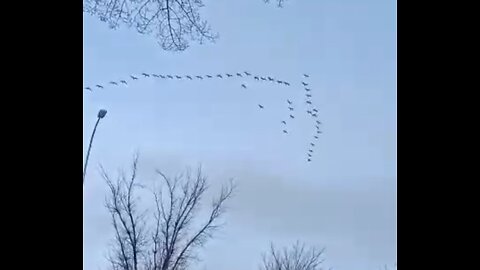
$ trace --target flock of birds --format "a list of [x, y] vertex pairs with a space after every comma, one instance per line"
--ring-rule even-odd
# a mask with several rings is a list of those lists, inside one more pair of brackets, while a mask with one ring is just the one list
[[[164, 74], [142, 73], [139, 75], [130, 75], [128, 79], [121, 79], [117, 81], [111, 81], [105, 84], [97, 84], [93, 86], [88, 86], [84, 89], [92, 92], [96, 90], [104, 89], [108, 86], [117, 87], [121, 85], [128, 86], [129, 82], [137, 81], [141, 78], [154, 78], [170, 80], [199, 80], [219, 78], [219, 79], [230, 78], [244, 78], [249, 77], [258, 82], [269, 82], [288, 87], [292, 85], [286, 81], [267, 76], [252, 75], [250, 72], [246, 71], [242, 72], [218, 74], [198, 75], [168, 75]], [[314, 148], [319, 137], [322, 132], [320, 129], [321, 121], [318, 120], [318, 109], [314, 106], [312, 98], [312, 90], [308, 81], [310, 77], [308, 74], [303, 74], [303, 79], [301, 83], [305, 93], [305, 104], [307, 108], [306, 112], [308, 116], [314, 120], [315, 133], [314, 133], [309, 142], [306, 160], [307, 162], [311, 162], [313, 158]], [[294, 102], [288, 98], [286, 102], [289, 113], [289, 118], [281, 121], [283, 125], [283, 133], [288, 134], [287, 123], [295, 119], [295, 111]], [[265, 109], [264, 105], [258, 103], [258, 108], [261, 110]], [[241, 85], [242, 88], [247, 89], [247, 85], [244, 81]]]

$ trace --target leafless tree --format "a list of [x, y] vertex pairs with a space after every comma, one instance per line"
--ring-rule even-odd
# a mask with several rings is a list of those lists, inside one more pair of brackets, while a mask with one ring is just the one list
[[306, 248], [305, 244], [301, 244], [297, 241], [291, 248], [276, 249], [272, 243], [270, 251], [263, 256], [263, 264], [261, 265], [260, 270], [319, 270], [323, 269], [320, 267], [323, 262], [322, 255], [325, 249], [320, 249], [313, 247]]
[[[160, 176], [161, 184], [155, 187], [149, 187], [140, 185], [137, 175], [138, 157], [135, 157], [129, 177], [122, 173], [115, 182], [102, 168], [102, 174], [108, 185], [110, 191], [106, 205], [111, 215], [115, 236], [109, 258], [112, 270], [184, 270], [192, 261], [197, 259], [196, 251], [212, 238], [215, 231], [222, 226], [220, 220], [226, 209], [225, 204], [232, 195], [234, 190], [233, 182], [223, 186], [217, 197], [213, 199], [207, 216], [202, 221], [202, 216], [199, 212], [203, 197], [208, 188], [207, 179], [200, 169], [193, 176], [188, 169], [185, 174], [170, 178], [157, 169], [156, 173]], [[153, 211], [141, 211], [139, 193], [145, 191], [152, 195]]]

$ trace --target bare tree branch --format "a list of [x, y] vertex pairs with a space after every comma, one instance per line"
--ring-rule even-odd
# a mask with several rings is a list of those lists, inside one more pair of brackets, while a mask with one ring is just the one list
[[306, 249], [304, 244], [297, 242], [292, 247], [288, 248], [282, 249], [284, 250], [276, 249], [272, 243], [268, 254], [263, 254], [263, 263], [260, 267], [261, 270], [321, 270], [320, 266], [323, 262], [323, 259], [320, 259], [325, 249], [319, 249], [312, 247]]

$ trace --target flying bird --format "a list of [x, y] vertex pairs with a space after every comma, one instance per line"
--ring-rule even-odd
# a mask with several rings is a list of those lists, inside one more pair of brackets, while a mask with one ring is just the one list
[[167, 78], [163, 75], [158, 75], [163, 79]]
[[286, 125], [287, 124], [286, 121], [284, 121], [280, 122]]
[[234, 75], [230, 74], [227, 73], [227, 75], [226, 73], [227, 77], [232, 77]]
[[217, 77], [222, 78], [223, 78], [221, 74], [217, 74]]
[[303, 73], [304, 77], [309, 78], [309, 75], [308, 74], [304, 74]]
[[315, 146], [315, 144], [314, 143], [310, 143], [311, 146]]
[[306, 160], [309, 162], [311, 162], [311, 159], [309, 158]]
[[173, 76], [169, 75], [167, 75], [168, 78], [173, 79]]
[[318, 112], [318, 110], [314, 108], [313, 110], [314, 112]]
[[160, 76], [156, 74], [153, 74], [151, 75], [157, 78], [161, 77]]
[[259, 108], [262, 109], [265, 107], [260, 104], [258, 104]]
[[89, 87], [85, 87], [86, 90], [92, 91], [93, 90]]
[[317, 117], [317, 114], [313, 113], [312, 115], [313, 117]]
[[256, 80], [259, 80], [259, 77], [258, 76], [254, 76], [255, 81]]
[[294, 119], [295, 117], [293, 115], [289, 115], [290, 117], [290, 118]]
[[125, 80], [121, 80], [120, 82], [126, 85], [127, 85], [127, 82]]
[[197, 74], [196, 78], [204, 80], [203, 79], [203, 77], [198, 75]]
[[292, 107], [288, 107], [289, 110], [292, 111], [295, 109]]
[[187, 78], [191, 80], [192, 80], [192, 77], [187, 75], [188, 76], [184, 76]]
[[313, 150], [311, 149], [307, 150], [311, 153], [313, 153]]
[[242, 84], [241, 86], [246, 89], [247, 88], [245, 84]]
[[318, 136], [314, 136], [315, 140], [316, 139], [320, 138]]
[[108, 82], [113, 85], [118, 85], [118, 83], [113, 81], [110, 81], [112, 82]]
[[312, 90], [309, 88], [305, 88], [306, 91], [309, 92]]
[[129, 76], [134, 80], [139, 80], [137, 79], [139, 78], [132, 75]]
[[308, 83], [306, 83], [302, 81], [302, 83], [304, 86], [308, 86]]
[[318, 120], [316, 120], [317, 125], [318, 124], [320, 124], [322, 123]]
[[268, 77], [269, 82], [270, 81], [274, 81], [275, 80], [271, 77]]
[[284, 81], [278, 80], [277, 79], [277, 83], [282, 84], [283, 82]]
[[316, 129], [320, 129], [320, 128], [317, 124], [316, 127], [315, 125]]
[[205, 75], [209, 78], [212, 78], [212, 76], [210, 75]]
[[247, 76], [251, 76], [251, 74], [246, 71], [244, 72]]
[[291, 85], [287, 82], [282, 82], [286, 85], [289, 86]]
[[262, 80], [266, 81], [266, 78], [265, 77], [261, 77], [261, 81]]
[[96, 87], [99, 88], [103, 89], [104, 87], [102, 85], [98, 85], [97, 83]]
[[146, 77], [150, 77], [150, 75], [146, 73], [142, 73], [143, 76]]
[[283, 130], [283, 133], [288, 134], [287, 130]]
[[312, 111], [308, 110], [307, 111], [308, 114], [312, 114]]
[[312, 104], [312, 102], [308, 100], [305, 102], [308, 104]]
[[182, 76], [176, 75], [174, 76], [178, 79], [182, 79]]
[[237, 76], [242, 77], [244, 77], [240, 74], [242, 73], [236, 73]]
[[306, 94], [306, 97], [311, 98], [313, 96], [310, 94]]
[[291, 101], [287, 99], [288, 104], [290, 104], [291, 106], [292, 102]]
[[317, 134], [321, 134], [322, 132], [319, 130], [317, 130]]
[[313, 156], [309, 153], [306, 154], [310, 157], [311, 157]]

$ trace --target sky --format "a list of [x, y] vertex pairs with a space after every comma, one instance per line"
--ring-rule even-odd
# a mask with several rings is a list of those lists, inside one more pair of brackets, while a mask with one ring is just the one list
[[[142, 181], [155, 181], [152, 172], [157, 168], [169, 174], [175, 174], [186, 168], [200, 165], [209, 178], [213, 194], [223, 182], [233, 177], [238, 186], [235, 197], [230, 201], [225, 227], [201, 251], [201, 261], [193, 266], [192, 270], [221, 269], [240, 270], [257, 268], [271, 241], [281, 246], [299, 241], [325, 248], [325, 266], [338, 270], [367, 270], [395, 264], [397, 248], [397, 189], [396, 18], [396, 1], [374, 0], [332, 0], [310, 1], [288, 0], [282, 10], [260, 0], [236, 1], [231, 0], [215, 1], [209, 0], [201, 11], [202, 15], [221, 36], [215, 44], [194, 44], [184, 52], [164, 52], [153, 37], [139, 34], [126, 26], [114, 31], [95, 18], [84, 13], [84, 86], [90, 86], [145, 73], [191, 75], [221, 74], [248, 71], [254, 75], [269, 76], [290, 82], [290, 87], [264, 82], [257, 82], [250, 78], [195, 80], [166, 80], [148, 78], [129, 83], [128, 87], [110, 87], [94, 92], [84, 91], [84, 158], [98, 110], [105, 109], [109, 112], [99, 125], [93, 145], [84, 187], [84, 269], [107, 269], [105, 257], [112, 234], [110, 219], [104, 205], [106, 185], [98, 173], [99, 163], [113, 173], [129, 165], [135, 152], [139, 152]], [[315, 144], [312, 162], [306, 162], [306, 153], [314, 131], [311, 118], [307, 117], [302, 80], [308, 81], [318, 113], [322, 132]], [[293, 101], [295, 119], [289, 120], [286, 99]], [[282, 120], [287, 120], [288, 134], [284, 134]], [[301, 76], [305, 73], [311, 76], [307, 79]]]

